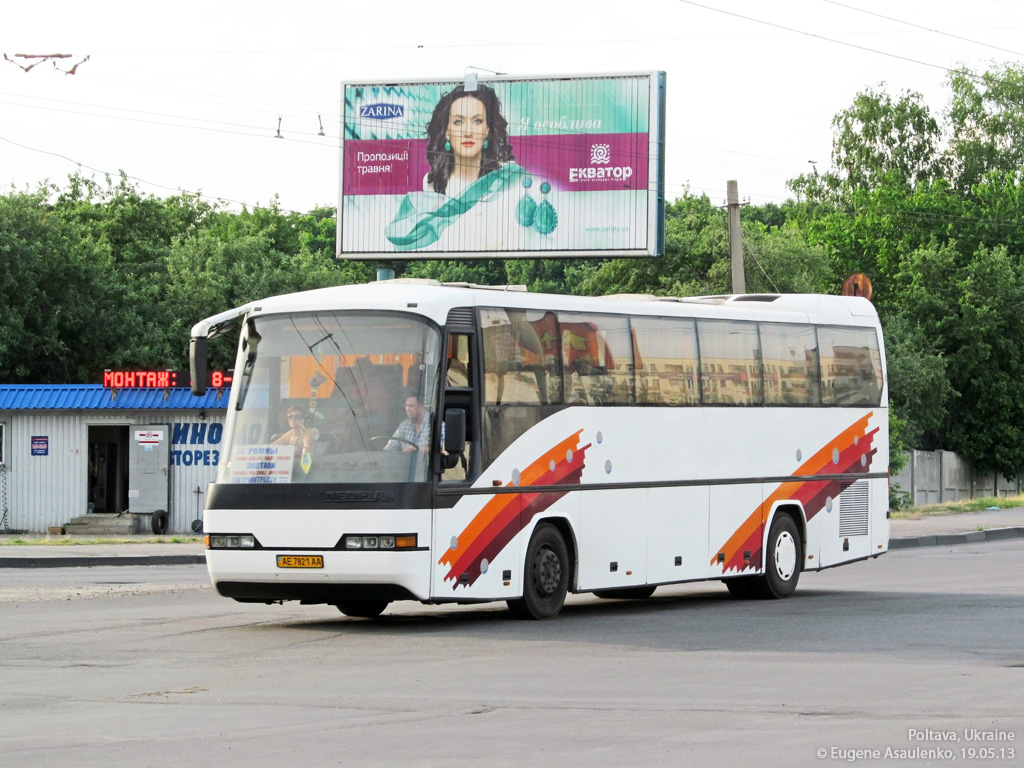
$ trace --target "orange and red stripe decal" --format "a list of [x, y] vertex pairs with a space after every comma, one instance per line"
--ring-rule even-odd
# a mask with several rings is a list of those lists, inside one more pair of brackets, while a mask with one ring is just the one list
[[[808, 521], [824, 508], [828, 498], [835, 498], [854, 481], [850, 479], [817, 480], [809, 479], [784, 482], [761, 503], [732, 535], [719, 551], [725, 552], [725, 561], [722, 565], [722, 572], [726, 573], [733, 569], [740, 571], [747, 567], [760, 568], [762, 555], [763, 527], [769, 512], [778, 501], [795, 500], [801, 503]], [[868, 423], [873, 413], [868, 413], [831, 440], [797, 469], [794, 475], [811, 478], [822, 475], [863, 474], [869, 472], [872, 459], [877, 451], [871, 444], [878, 429], [867, 432]], [[711, 560], [712, 565], [718, 561], [717, 553]], [[750, 558], [744, 557], [744, 552], [750, 552]]]
[[[444, 580], [453, 580], [453, 590], [462, 584], [473, 584], [485, 571], [487, 566], [516, 535], [525, 528], [535, 515], [545, 510], [570, 491], [568, 487], [564, 490], [499, 494], [490, 499], [458, 536], [453, 547], [447, 549], [437, 564], [450, 566]], [[580, 429], [551, 448], [520, 471], [518, 487], [579, 485], [585, 462], [585, 454], [590, 445], [579, 447]], [[467, 581], [459, 581], [463, 574], [467, 575]], [[510, 481], [505, 487], [514, 487]]]

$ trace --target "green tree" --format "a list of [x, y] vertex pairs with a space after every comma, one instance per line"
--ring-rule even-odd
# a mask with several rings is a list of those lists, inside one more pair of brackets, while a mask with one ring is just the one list
[[[300, 246], [297, 254], [290, 255], [275, 249], [273, 238], [267, 234], [242, 234], [238, 229], [225, 238], [221, 228], [218, 232], [201, 231], [190, 237], [176, 240], [166, 263], [168, 282], [167, 303], [174, 308], [169, 325], [169, 336], [177, 342], [177, 361], [185, 358], [191, 325], [205, 317], [265, 297], [349, 283], [364, 282], [369, 279], [369, 265], [349, 264], [342, 270], [332, 257], [320, 251], [311, 252]], [[232, 341], [216, 347], [217, 355], [211, 354], [213, 364], [226, 367], [233, 363], [234, 350]]]
[[870, 88], [857, 94], [851, 107], [838, 113], [833, 120], [832, 169], [820, 175], [816, 172], [803, 175], [790, 182], [790, 187], [804, 200], [829, 206], [848, 206], [854, 203], [852, 196], [856, 190], [872, 190], [897, 183], [906, 190], [944, 176], [945, 160], [940, 150], [942, 139], [941, 127], [930, 111], [919, 93], [907, 91], [895, 98], [886, 92], [882, 83], [877, 89]]
[[714, 207], [706, 196], [687, 195], [666, 206], [666, 253], [660, 258], [610, 259], [596, 265], [582, 280], [581, 291], [588, 295], [599, 295], [621, 293], [663, 295], [690, 295], [712, 292], [702, 289], [711, 285], [707, 275], [716, 261], [729, 258], [728, 234], [726, 212], [722, 209]]
[[953, 183], [956, 189], [967, 196], [973, 194], [975, 186], [992, 173], [999, 175], [1010, 174], [1017, 183], [1021, 182], [1024, 165], [1024, 65], [1017, 63], [1004, 63], [979, 76], [963, 67], [951, 73], [948, 79], [952, 92], [948, 115], [951, 135], [949, 140]]
[[165, 300], [169, 289], [166, 264], [173, 240], [201, 228], [214, 208], [194, 196], [184, 195], [162, 199], [143, 194], [122, 175], [116, 183], [107, 176], [104, 185], [77, 175], [71, 177], [69, 187], [57, 196], [52, 214], [79, 228], [103, 256], [94, 265], [103, 271], [110, 293], [117, 298], [104, 309], [103, 322], [119, 329], [121, 342], [106, 349], [105, 366], [122, 367], [163, 368], [179, 357], [180, 341], [170, 334], [174, 308]]
[[952, 392], [947, 369], [947, 362], [942, 352], [936, 348], [936, 340], [910, 317], [901, 313], [893, 313], [883, 323], [886, 351], [891, 414], [900, 427], [899, 434], [894, 436], [903, 447], [931, 450], [943, 447], [943, 431], [947, 424], [947, 403]]
[[951, 377], [959, 395], [954, 401], [949, 414], [948, 448], [974, 458], [978, 470], [997, 470], [1009, 479], [1024, 472], [1024, 354], [1019, 343], [1024, 336], [1024, 316], [1019, 309], [1024, 303], [1024, 273], [1019, 258], [1011, 258], [1004, 247], [992, 249], [980, 248], [973, 259], [957, 274], [959, 323], [950, 323], [948, 338]]
[[904, 284], [902, 316], [885, 325], [892, 335], [890, 354], [890, 385], [894, 402], [910, 425], [906, 438], [921, 441], [912, 447], [945, 448], [972, 458], [980, 470], [997, 470], [1010, 477], [1024, 472], [1024, 357], [1019, 348], [1019, 339], [1024, 337], [1024, 315], [1018, 310], [1024, 300], [1024, 267], [1003, 247], [992, 249], [979, 247], [972, 259], [964, 261], [955, 242], [921, 249], [908, 258], [900, 277]]
[[116, 301], [102, 267], [107, 256], [106, 247], [89, 239], [76, 224], [55, 215], [48, 199], [54, 190], [44, 186], [33, 192], [16, 192], [0, 197], [0, 317], [0, 381], [17, 383], [67, 383], [97, 380], [110, 350], [116, 348], [120, 340], [118, 325], [101, 322]]

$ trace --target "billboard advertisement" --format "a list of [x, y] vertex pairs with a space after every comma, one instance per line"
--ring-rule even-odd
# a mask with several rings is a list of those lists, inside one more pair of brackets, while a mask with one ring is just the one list
[[522, 78], [468, 76], [465, 81], [343, 84], [340, 198], [338, 218], [338, 257], [350, 259], [487, 258], [617, 256], [657, 256], [663, 251], [664, 195], [664, 73]]

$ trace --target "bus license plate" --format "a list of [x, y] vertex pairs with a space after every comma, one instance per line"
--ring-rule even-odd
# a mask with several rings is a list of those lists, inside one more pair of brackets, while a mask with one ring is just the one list
[[313, 556], [277, 555], [277, 566], [280, 568], [324, 568], [323, 556], [319, 555]]

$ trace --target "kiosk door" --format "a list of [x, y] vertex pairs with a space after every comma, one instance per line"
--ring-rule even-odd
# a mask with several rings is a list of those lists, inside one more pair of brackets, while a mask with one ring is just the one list
[[170, 523], [169, 517], [170, 485], [170, 425], [161, 424], [143, 427], [133, 427], [130, 448], [129, 488], [128, 492], [130, 511], [135, 515], [140, 515], [144, 526], [148, 525], [152, 532], [159, 535], [167, 533]]

